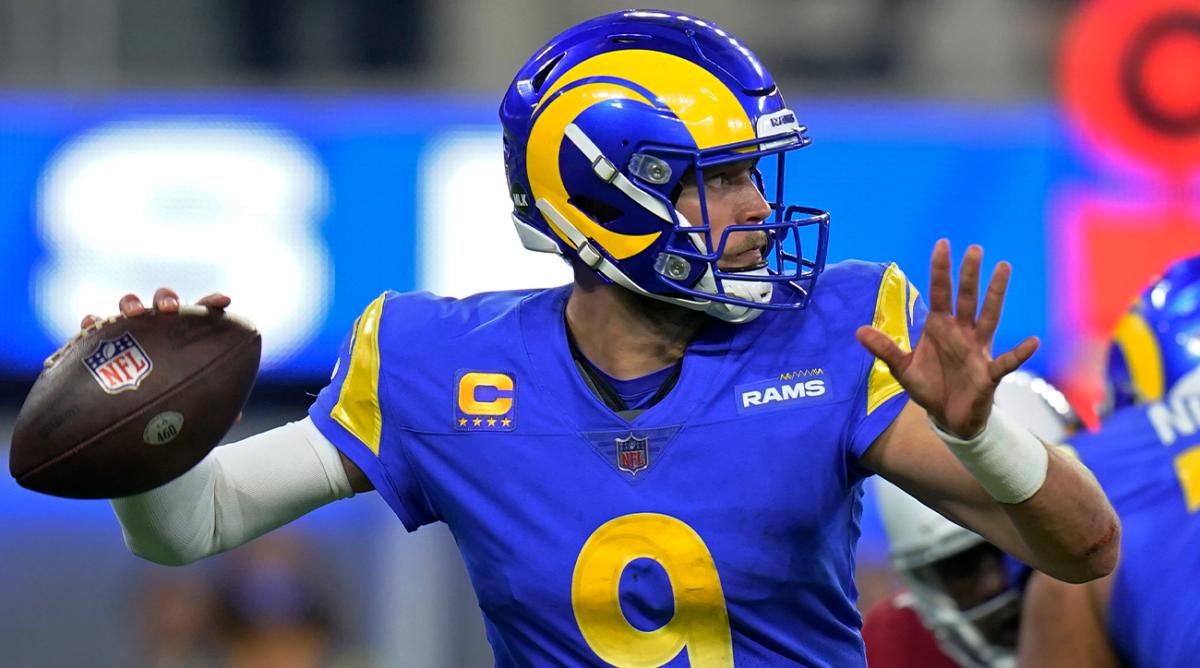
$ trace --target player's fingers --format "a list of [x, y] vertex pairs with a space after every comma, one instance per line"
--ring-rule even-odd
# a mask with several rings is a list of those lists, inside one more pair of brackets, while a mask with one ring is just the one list
[[214, 293], [204, 297], [197, 301], [197, 304], [217, 310], [222, 310], [228, 307], [231, 302], [231, 298], [221, 293]]
[[154, 294], [153, 301], [154, 307], [157, 311], [168, 313], [173, 312], [177, 312], [180, 304], [178, 295], [174, 290], [164, 287], [160, 287]]
[[1011, 273], [1011, 265], [1005, 261], [1001, 261], [996, 265], [989, 283], [982, 308], [977, 323], [976, 335], [978, 341], [982, 344], [990, 346], [999, 323], [1009, 280]]
[[146, 310], [140, 299], [137, 295], [130, 293], [122, 297], [119, 302], [119, 307], [121, 314], [130, 317], [140, 315]]
[[1017, 369], [1029, 359], [1039, 347], [1040, 343], [1037, 337], [1032, 336], [1026, 339], [1013, 349], [994, 359], [989, 365], [989, 372], [993, 382], [998, 382], [1006, 375]]
[[952, 291], [950, 253], [950, 245], [948, 239], [940, 239], [935, 245], [931, 261], [930, 296], [929, 294], [930, 312], [951, 314]]
[[902, 350], [891, 337], [880, 331], [869, 326], [860, 326], [856, 332], [856, 338], [864, 347], [876, 357], [884, 361], [892, 371], [894, 376], [899, 376], [907, 366], [909, 354]]
[[85, 316], [82, 320], [80, 325], [80, 329], [86, 329], [101, 319], [98, 316], [90, 314]]
[[962, 325], [974, 325], [978, 301], [980, 265], [982, 261], [982, 248], [977, 245], [970, 245], [960, 265], [958, 292], [955, 317]]

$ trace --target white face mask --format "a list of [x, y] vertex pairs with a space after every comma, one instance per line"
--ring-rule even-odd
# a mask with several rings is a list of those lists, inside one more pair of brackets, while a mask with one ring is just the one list
[[[722, 284], [726, 295], [756, 303], [765, 304], [770, 302], [773, 292], [774, 283], [760, 280], [747, 280], [723, 279]], [[752, 308], [748, 306], [711, 301], [703, 311], [709, 315], [731, 323], [745, 323], [753, 320], [762, 313], [762, 309]], [[711, 294], [717, 294], [717, 286], [710, 268], [695, 286], [697, 290]], [[749, 276], [768, 276], [770, 271], [765, 267], [740, 273]]]

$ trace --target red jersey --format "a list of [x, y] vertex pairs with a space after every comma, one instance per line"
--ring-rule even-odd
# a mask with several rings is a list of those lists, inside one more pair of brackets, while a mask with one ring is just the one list
[[945, 655], [939, 647], [932, 632], [923, 625], [915, 609], [905, 603], [904, 599], [912, 595], [906, 592], [901, 592], [872, 606], [865, 616], [862, 630], [868, 664], [872, 668], [961, 668], [957, 663]]

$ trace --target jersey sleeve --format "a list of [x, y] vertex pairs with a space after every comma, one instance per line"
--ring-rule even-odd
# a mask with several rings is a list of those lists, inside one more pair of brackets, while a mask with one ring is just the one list
[[[909, 397], [884, 362], [863, 349], [865, 371], [857, 389], [851, 414], [848, 449], [856, 457], [860, 457], [883, 431], [894, 421]], [[928, 311], [918, 291], [909, 281], [897, 265], [893, 263], [884, 269], [876, 290], [871, 326], [886, 333], [906, 352], [912, 350], [923, 328]]]
[[396, 388], [387, 380], [401, 370], [393, 368], [403, 363], [393, 351], [404, 346], [403, 336], [389, 336], [389, 326], [399, 317], [402, 304], [392, 303], [396, 293], [385, 293], [369, 305], [355, 322], [353, 329], [341, 348], [330, 383], [321, 391], [308, 411], [313, 423], [341, 452], [360, 468], [409, 531], [437, 520], [420, 485], [417, 472], [411, 465], [405, 442], [407, 435], [399, 413], [394, 406]]

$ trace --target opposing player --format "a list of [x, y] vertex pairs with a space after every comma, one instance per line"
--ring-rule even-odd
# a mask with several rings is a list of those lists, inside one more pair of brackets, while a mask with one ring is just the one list
[[[956, 525], [883, 479], [877, 479], [876, 496], [888, 538], [892, 563], [907, 589], [874, 605], [865, 615], [863, 631], [868, 663], [873, 668], [1006, 668], [1015, 666], [1022, 593], [1030, 570], [974, 532]], [[996, 390], [995, 403], [1047, 443], [1060, 443], [1082, 425], [1064, 396], [1043, 378], [1018, 370], [1004, 378]]]
[[[929, 313], [897, 266], [850, 262], [825, 267], [828, 214], [784, 201], [784, 159], [810, 142], [760, 61], [730, 34], [700, 19], [668, 12], [628, 11], [588, 20], [551, 40], [521, 68], [501, 103], [506, 166], [518, 235], [531, 250], [561, 254], [576, 271], [570, 287], [445, 299], [423, 294], [384, 293], [363, 310], [308, 418], [218, 450], [195, 469], [157, 491], [113, 502], [132, 550], [157, 562], [182, 563], [233, 547], [318, 506], [374, 487], [410, 531], [437, 520], [448, 523], [467, 564], [498, 665], [803, 664], [849, 666], [865, 663], [852, 574], [862, 480], [876, 471], [1040, 569], [1070, 581], [1085, 581], [1108, 573], [1116, 559], [1120, 525], [1100, 490], [1078, 466], [1050, 451], [1030, 433], [990, 409], [995, 385], [1034, 353], [1035, 338], [993, 359], [990, 351], [1010, 269], [999, 263], [979, 308], [980, 248], [967, 250], [955, 306], [949, 244], [938, 242], [933, 255]], [[144, 308], [130, 295], [121, 310], [132, 316]], [[160, 290], [153, 305], [166, 309], [175, 294]]]
[[1119, 666], [1167, 668], [1194, 666], [1200, 651], [1200, 494], [1200, 260], [1199, 255], [1174, 264], [1143, 293], [1117, 326], [1107, 366], [1108, 393], [1101, 431], [1073, 439], [1071, 443], [1108, 493], [1125, 527], [1120, 564], [1114, 575], [1080, 586], [1067, 585], [1044, 577], [1033, 577], [1028, 588], [1020, 648], [1022, 666]]

